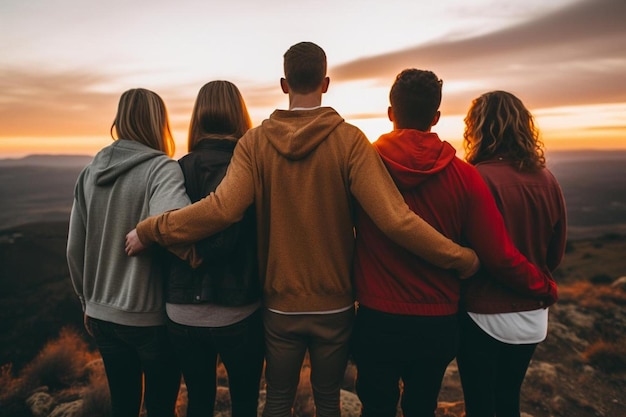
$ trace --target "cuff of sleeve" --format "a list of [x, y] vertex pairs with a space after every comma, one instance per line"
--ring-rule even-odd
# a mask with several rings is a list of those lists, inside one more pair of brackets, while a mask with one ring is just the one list
[[157, 237], [155, 232], [156, 226], [156, 221], [155, 217], [151, 217], [144, 220], [137, 224], [136, 229], [137, 235], [144, 246], [148, 246], [149, 244], [157, 241]]

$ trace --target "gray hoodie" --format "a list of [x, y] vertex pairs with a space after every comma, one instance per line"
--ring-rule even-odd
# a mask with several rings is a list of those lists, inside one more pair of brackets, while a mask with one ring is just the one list
[[156, 246], [138, 256], [128, 257], [125, 252], [125, 236], [141, 220], [149, 216], [185, 206], [190, 203], [185, 190], [183, 175], [177, 162], [161, 152], [134, 141], [118, 140], [99, 152], [79, 176], [75, 188], [73, 208], [71, 213], [67, 247], [67, 256], [71, 279], [86, 314], [90, 317], [120, 324], [134, 326], [147, 326], [165, 324], [165, 314], [162, 277], [163, 269], [153, 251], [162, 250]]

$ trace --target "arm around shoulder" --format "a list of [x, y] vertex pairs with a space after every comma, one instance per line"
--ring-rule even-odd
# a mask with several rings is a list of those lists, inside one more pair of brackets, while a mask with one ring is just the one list
[[246, 210], [254, 201], [254, 182], [251, 171], [249, 154], [238, 145], [235, 151], [226, 175], [216, 190], [200, 201], [180, 209], [168, 211], [159, 215], [148, 218], [138, 224], [137, 229], [138, 238], [145, 244], [155, 242], [162, 246], [170, 246], [188, 243], [193, 243], [219, 232], [242, 218]]
[[374, 147], [368, 143], [357, 143], [351, 154], [350, 163], [350, 177], [351, 191], [361, 206], [381, 231], [398, 244], [404, 247], [416, 255], [441, 268], [456, 270], [463, 279], [477, 272], [479, 265], [479, 261], [473, 249], [463, 247], [444, 236], [410, 209], [401, 195]]

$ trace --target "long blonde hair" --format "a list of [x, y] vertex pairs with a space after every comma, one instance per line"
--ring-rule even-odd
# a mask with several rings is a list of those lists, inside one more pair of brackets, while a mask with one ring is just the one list
[[201, 140], [209, 135], [237, 140], [253, 126], [244, 100], [238, 88], [230, 81], [216, 80], [205, 84], [199, 91], [193, 109], [188, 138], [188, 151], [191, 152]]
[[[111, 137], [115, 140], [120, 139], [132, 140], [161, 151], [172, 157], [175, 151], [175, 144], [171, 132], [167, 110], [164, 101], [155, 93], [149, 90], [141, 88], [127, 90], [121, 95], [116, 115], [110, 130]], [[114, 135], [114, 129], [117, 135]]]
[[512, 94], [504, 91], [493, 91], [484, 94], [474, 100], [471, 105], [465, 118], [464, 141], [463, 145], [466, 153], [466, 160], [473, 165], [498, 157], [515, 162], [520, 170], [532, 170], [545, 167], [545, 159], [543, 147], [533, 116], [520, 100]]

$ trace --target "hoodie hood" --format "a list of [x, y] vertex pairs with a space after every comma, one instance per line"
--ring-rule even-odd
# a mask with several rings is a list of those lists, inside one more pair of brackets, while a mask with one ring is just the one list
[[318, 147], [344, 119], [333, 109], [329, 107], [322, 107], [312, 110], [277, 110], [261, 124], [268, 140], [280, 155], [288, 159], [293, 160], [303, 159]]
[[449, 143], [440, 140], [436, 133], [422, 131], [410, 129], [399, 129], [381, 136], [374, 144], [387, 168], [400, 190], [415, 188], [431, 176], [437, 174], [452, 162], [455, 157], [456, 151]]
[[101, 186], [113, 183], [119, 177], [138, 165], [143, 163], [156, 157], [165, 156], [163, 152], [154, 149], [135, 141], [119, 139], [96, 154], [91, 164], [92, 171], [95, 176], [97, 185]]

